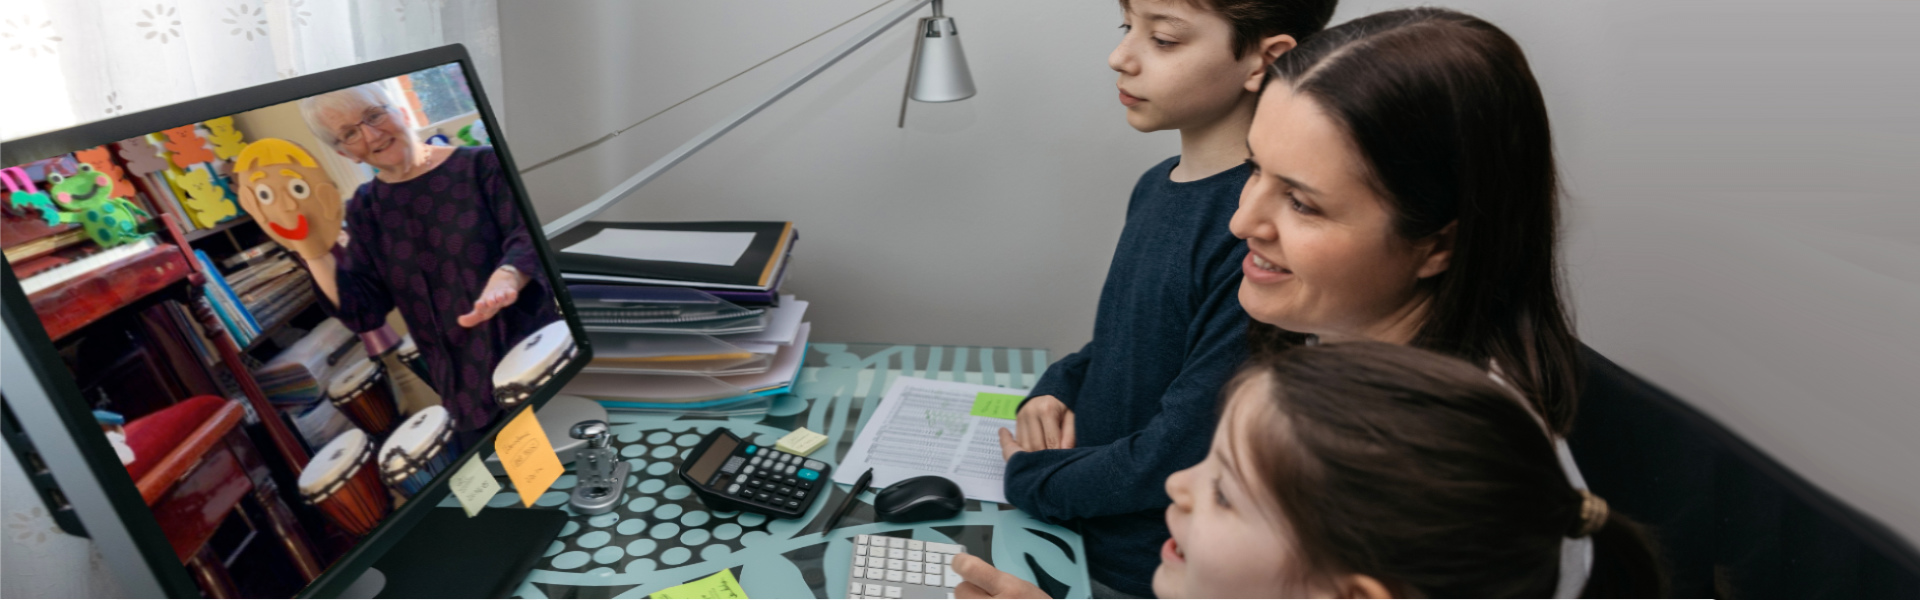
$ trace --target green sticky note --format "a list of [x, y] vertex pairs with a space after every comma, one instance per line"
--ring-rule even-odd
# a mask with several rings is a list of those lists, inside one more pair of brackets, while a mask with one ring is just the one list
[[1017, 420], [1017, 411], [1021, 403], [1026, 398], [1022, 395], [982, 392], [977, 394], [970, 412], [971, 416], [976, 416], [1012, 420]]
[[494, 477], [484, 465], [481, 456], [476, 455], [465, 463], [452, 477], [449, 487], [470, 518], [476, 516], [502, 488]]
[[656, 599], [744, 599], [748, 597], [730, 570], [723, 570], [711, 576], [653, 593], [648, 597]]

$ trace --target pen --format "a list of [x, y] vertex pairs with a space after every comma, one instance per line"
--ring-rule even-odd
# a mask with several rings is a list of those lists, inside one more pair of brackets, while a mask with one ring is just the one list
[[858, 478], [849, 494], [843, 499], [822, 531], [823, 535], [833, 530], [839, 521], [851, 507], [859, 495], [868, 489], [874, 471], [870, 468]]

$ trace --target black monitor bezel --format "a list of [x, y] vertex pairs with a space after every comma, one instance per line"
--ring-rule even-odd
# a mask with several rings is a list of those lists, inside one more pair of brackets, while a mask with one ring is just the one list
[[[463, 45], [455, 44], [279, 81], [0, 143], [0, 165], [18, 165], [206, 120], [240, 113], [458, 62], [472, 90], [477, 110], [489, 129], [491, 141], [522, 210], [537, 228], [538, 218], [468, 52]], [[177, 557], [126, 471], [100, 431], [70, 372], [60, 361], [52, 343], [8, 262], [0, 289], [5, 324], [23, 349], [22, 357], [51, 402], [61, 424], [72, 434], [92, 477], [97, 480], [163, 592], [172, 597], [199, 597], [201, 592]], [[403, 506], [397, 507], [384, 521], [299, 593], [297, 597], [329, 597], [338, 595], [446, 496], [449, 473], [443, 473]], [[560, 270], [544, 233], [532, 236], [576, 345], [576, 357], [516, 410], [506, 412], [481, 441], [463, 454], [462, 461], [473, 459], [518, 412], [542, 406], [593, 357], [590, 344], [567, 290], [558, 277]], [[55, 481], [71, 475], [55, 472]]]

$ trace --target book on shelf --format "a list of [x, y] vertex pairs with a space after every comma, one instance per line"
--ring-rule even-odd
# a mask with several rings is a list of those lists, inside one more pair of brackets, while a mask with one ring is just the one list
[[775, 289], [797, 235], [790, 221], [728, 221], [724, 222], [588, 222], [551, 240], [564, 276], [568, 281], [625, 284], [662, 285], [755, 292]]
[[263, 261], [278, 256], [285, 256], [285, 251], [275, 242], [270, 240], [236, 253], [222, 260], [222, 266], [231, 269], [241, 268], [257, 261]]
[[249, 344], [260, 332], [258, 323], [243, 305], [213, 261], [204, 251], [195, 249], [194, 254], [205, 268], [208, 281], [203, 288], [215, 311], [234, 336], [238, 345], [243, 347]]

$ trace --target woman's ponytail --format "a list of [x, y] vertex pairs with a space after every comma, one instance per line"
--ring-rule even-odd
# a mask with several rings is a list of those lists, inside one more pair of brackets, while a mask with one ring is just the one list
[[1659, 598], [1668, 596], [1663, 566], [1649, 535], [1642, 525], [1624, 516], [1609, 511], [1601, 525], [1590, 533], [1594, 546], [1594, 561], [1587, 585], [1581, 594], [1582, 598]]

